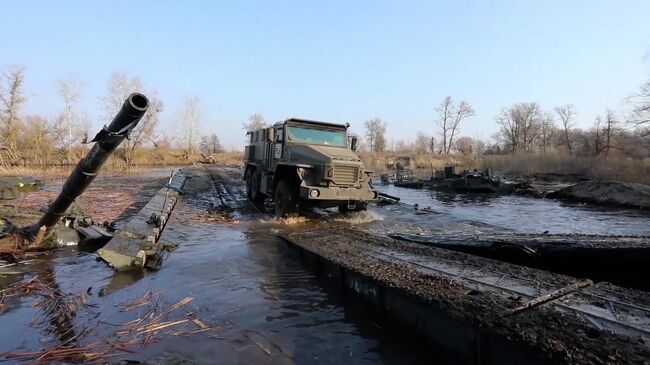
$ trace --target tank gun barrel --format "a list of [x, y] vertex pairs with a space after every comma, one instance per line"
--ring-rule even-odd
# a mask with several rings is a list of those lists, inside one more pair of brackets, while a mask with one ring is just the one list
[[26, 228], [34, 237], [42, 226], [48, 231], [57, 224], [70, 206], [85, 190], [93, 181], [101, 167], [113, 152], [137, 125], [149, 107], [149, 101], [145, 95], [138, 93], [131, 93], [125, 101], [122, 107], [109, 125], [104, 127], [94, 138], [91, 142], [96, 142], [84, 158], [80, 160], [76, 167], [64, 184], [61, 192], [57, 197], [55, 201], [51, 203], [47, 211], [36, 224]]

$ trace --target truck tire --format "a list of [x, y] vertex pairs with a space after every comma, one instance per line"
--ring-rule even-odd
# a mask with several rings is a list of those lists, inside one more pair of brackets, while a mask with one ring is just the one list
[[290, 216], [297, 215], [298, 211], [298, 197], [294, 188], [293, 189], [289, 181], [284, 179], [279, 181], [275, 189], [274, 194], [275, 215], [280, 218], [284, 218]]
[[362, 201], [357, 201], [356, 204], [356, 208], [354, 209], [349, 209], [347, 205], [347, 203], [342, 205], [339, 205], [338, 208], [339, 212], [342, 213], [365, 211], [367, 210], [367, 203]]
[[247, 197], [253, 202], [258, 202], [262, 201], [262, 194], [259, 190], [259, 178], [257, 178], [256, 173], [254, 169], [249, 171], [247, 182]]
[[249, 169], [246, 173], [246, 195], [249, 200], [252, 200], [252, 181], [251, 176], [253, 172], [252, 171], [254, 170]]

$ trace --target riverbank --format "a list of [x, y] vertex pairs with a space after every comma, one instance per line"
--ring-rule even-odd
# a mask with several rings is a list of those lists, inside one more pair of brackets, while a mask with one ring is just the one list
[[627, 183], [616, 181], [584, 181], [547, 194], [546, 197], [578, 202], [608, 205], [614, 205], [624, 207], [646, 209], [650, 209], [650, 186], [636, 183]]

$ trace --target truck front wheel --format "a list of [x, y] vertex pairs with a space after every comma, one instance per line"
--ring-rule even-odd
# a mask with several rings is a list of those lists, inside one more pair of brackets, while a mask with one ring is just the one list
[[293, 189], [289, 181], [282, 179], [277, 185], [275, 189], [274, 196], [275, 215], [280, 218], [283, 218], [292, 215], [296, 215], [298, 212], [298, 196], [296, 193], [295, 189]]

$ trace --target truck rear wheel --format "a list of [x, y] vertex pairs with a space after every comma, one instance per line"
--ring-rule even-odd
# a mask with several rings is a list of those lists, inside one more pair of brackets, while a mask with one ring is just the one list
[[251, 178], [252, 170], [248, 170], [250, 171], [247, 171], [246, 180], [246, 194], [248, 199], [251, 200], [252, 200], [252, 182]]
[[275, 189], [274, 196], [275, 215], [280, 218], [283, 218], [289, 216], [298, 214], [298, 197], [296, 193], [295, 189], [293, 189], [289, 181], [285, 180], [280, 180]]
[[256, 175], [256, 170], [252, 169], [248, 172], [248, 176], [246, 185], [247, 191], [247, 195], [248, 199], [254, 202], [260, 202], [262, 199], [262, 195], [259, 189], [259, 180]]

